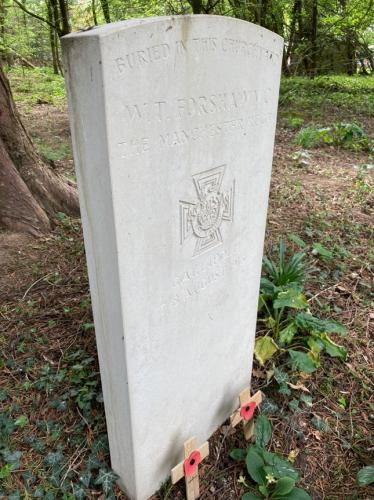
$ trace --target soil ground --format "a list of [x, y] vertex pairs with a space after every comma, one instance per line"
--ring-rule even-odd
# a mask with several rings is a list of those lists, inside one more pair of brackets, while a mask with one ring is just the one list
[[[294, 143], [298, 129], [290, 121], [290, 115], [302, 117], [305, 125], [319, 123], [325, 126], [338, 122], [357, 121], [373, 137], [374, 117], [362, 110], [358, 112], [329, 102], [315, 106], [282, 105], [279, 114], [265, 246], [265, 251], [269, 256], [280, 236], [297, 235], [309, 245], [320, 243], [332, 253], [329, 258], [309, 251], [308, 258], [314, 269], [307, 282], [307, 295], [311, 308], [344, 324], [348, 329], [348, 336], [336, 339], [348, 349], [349, 356], [346, 362], [324, 357], [319, 371], [308, 376], [294, 375], [292, 396], [279, 395], [264, 369], [255, 363], [252, 379], [252, 390], [261, 389], [274, 406], [269, 415], [274, 429], [270, 449], [292, 459], [302, 478], [301, 484], [314, 499], [374, 499], [374, 488], [358, 488], [355, 475], [360, 468], [373, 462], [373, 429], [374, 425], [373, 376], [374, 357], [373, 350], [374, 317], [373, 302], [373, 180], [369, 169], [359, 166], [373, 163], [368, 153], [326, 145], [310, 149], [303, 163], [293, 154], [302, 148]], [[109, 459], [106, 445], [100, 446], [100, 436], [105, 436], [104, 410], [101, 398], [93, 327], [80, 221], [60, 213], [53, 232], [43, 239], [34, 240], [18, 235], [4, 234], [0, 235], [1, 291], [0, 315], [2, 327], [0, 334], [0, 425], [14, 425], [9, 437], [9, 450], [20, 454], [11, 473], [1, 476], [0, 489], [6, 498], [32, 498], [31, 493], [39, 490], [39, 498], [80, 498], [77, 492], [63, 497], [62, 485], [76, 481], [83, 471], [90, 471], [96, 478], [85, 491], [86, 498], [105, 498], [100, 470], [104, 470]], [[245, 490], [239, 478], [246, 475], [245, 465], [232, 460], [228, 453], [233, 449], [246, 447], [240, 428], [234, 433], [224, 424], [211, 439], [211, 454], [201, 467], [201, 498], [221, 500], [239, 499]], [[64, 104], [30, 103], [19, 98], [18, 103], [26, 127], [57, 169], [69, 176], [74, 176], [66, 108]], [[168, 482], [153, 499], [184, 499], [182, 484], [172, 488]], [[313, 397], [311, 406], [302, 404], [299, 398], [303, 392]], [[60, 466], [57, 479], [53, 477], [53, 457]], [[90, 468], [87, 461], [94, 456], [100, 463]], [[116, 487], [114, 497], [126, 498]], [[290, 241], [289, 250], [298, 249]]]

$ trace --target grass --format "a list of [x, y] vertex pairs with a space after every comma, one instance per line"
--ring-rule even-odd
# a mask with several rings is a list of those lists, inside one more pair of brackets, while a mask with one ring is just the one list
[[298, 77], [282, 78], [280, 93], [280, 105], [281, 109], [290, 106], [297, 108], [301, 111], [310, 109], [314, 110], [318, 109], [322, 110], [329, 107], [337, 107], [343, 109], [347, 112], [347, 121], [350, 121], [349, 116], [352, 111], [371, 116], [374, 114], [374, 77], [335, 75], [331, 76], [321, 76], [312, 80], [304, 77]]
[[65, 105], [66, 99], [64, 81], [63, 77], [59, 75], [55, 75], [51, 69], [45, 67], [33, 69], [21, 67], [8, 68], [7, 73], [15, 99], [19, 104], [30, 107], [39, 104], [50, 104], [58, 107]]
[[62, 161], [66, 159], [71, 157], [71, 150], [70, 145], [63, 142], [58, 143], [58, 138], [56, 138], [53, 145], [48, 144], [39, 139], [35, 139], [35, 144], [38, 151], [44, 158], [50, 161]]
[[[269, 256], [280, 237], [287, 238], [294, 251], [303, 241], [307, 246], [307, 260], [313, 271], [305, 286], [305, 294], [311, 308], [344, 324], [348, 330], [347, 338], [336, 338], [350, 353], [347, 362], [324, 358], [319, 370], [308, 376], [293, 372], [282, 386], [289, 394], [279, 393], [280, 383], [269, 376], [273, 366], [260, 367], [255, 361], [251, 389], [265, 391], [267, 399], [262, 411], [271, 419], [274, 432], [270, 450], [292, 458], [302, 477], [302, 487], [308, 490], [314, 499], [374, 498], [373, 489], [358, 487], [355, 474], [371, 461], [370, 451], [374, 406], [370, 398], [373, 390], [373, 355], [370, 343], [374, 249], [372, 214], [374, 203], [373, 161], [368, 151], [316, 146], [309, 154], [302, 168], [292, 158], [297, 148], [295, 140], [300, 130], [317, 125], [313, 122], [318, 114], [318, 126], [327, 127], [333, 123], [351, 122], [351, 106], [355, 106], [358, 121], [365, 121], [365, 131], [369, 136], [374, 127], [369, 111], [372, 105], [373, 83], [372, 78], [336, 76], [309, 80], [302, 78], [283, 79], [266, 240], [266, 252]], [[115, 486], [110, 467], [87, 275], [80, 221], [60, 214], [54, 230], [47, 238], [16, 247], [2, 268], [0, 279], [2, 328], [0, 336], [0, 497], [15, 500], [19, 498], [72, 499], [101, 497], [124, 499], [125, 495]], [[40, 137], [34, 128], [39, 149], [53, 160], [65, 161], [67, 150], [56, 138], [61, 136], [56, 122], [67, 119], [62, 110], [65, 100], [62, 79], [45, 70], [24, 70], [17, 68], [9, 72], [15, 97], [24, 114], [43, 123], [43, 113], [51, 114], [47, 128]], [[234, 434], [225, 425], [212, 436], [210, 457], [201, 468], [201, 499], [238, 500], [245, 490], [239, 478], [246, 474], [243, 464], [233, 462], [228, 456], [232, 449], [246, 447], [240, 428]], [[152, 500], [183, 499], [183, 485], [171, 486], [168, 481]], [[72, 173], [71, 167], [58, 164], [56, 168]], [[38, 99], [49, 102], [49, 106], [39, 106]]]

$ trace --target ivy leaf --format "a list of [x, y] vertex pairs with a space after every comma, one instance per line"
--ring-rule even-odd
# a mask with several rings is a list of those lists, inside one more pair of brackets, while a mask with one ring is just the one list
[[116, 480], [118, 477], [113, 471], [105, 469], [100, 469], [97, 477], [94, 484], [97, 485], [101, 485], [102, 487], [103, 492], [107, 495], [110, 493]]
[[254, 447], [251, 447], [248, 452], [246, 458], [246, 462], [247, 470], [251, 478], [258, 484], [263, 485], [266, 483], [265, 473], [263, 468], [265, 464], [264, 460]]
[[261, 415], [257, 417], [255, 424], [254, 431], [256, 445], [265, 448], [270, 441], [272, 433], [271, 425], [269, 419], [265, 415]]
[[52, 452], [48, 453], [44, 460], [44, 464], [48, 467], [54, 467], [58, 465], [60, 465], [64, 458], [63, 454], [59, 451], [55, 452]]
[[91, 470], [100, 468], [103, 464], [102, 463], [94, 453], [91, 453], [88, 458], [86, 464], [87, 469]]
[[264, 365], [266, 361], [272, 357], [278, 349], [278, 348], [273, 339], [267, 335], [263, 337], [258, 337], [255, 342], [255, 355], [260, 364]]
[[299, 400], [294, 398], [288, 404], [289, 408], [294, 412], [296, 413], [300, 411], [299, 406]]
[[15, 425], [12, 419], [10, 418], [5, 414], [0, 414], [0, 427], [1, 435], [5, 437], [5, 436], [9, 436], [14, 430], [15, 429]]
[[289, 377], [288, 373], [278, 368], [274, 368], [274, 377], [278, 384], [286, 383], [289, 381]]
[[311, 420], [312, 425], [318, 430], [323, 432], [327, 432], [330, 430], [328, 422], [327, 422], [323, 419], [320, 417], [316, 415]]
[[291, 491], [295, 486], [295, 480], [291, 478], [286, 476], [287, 477], [280, 478], [277, 482], [274, 489], [273, 494], [273, 498], [275, 498], [280, 495], [282, 496], [286, 495], [291, 492]]
[[309, 332], [315, 331], [316, 332], [336, 333], [343, 336], [347, 335], [347, 331], [346, 327], [335, 321], [331, 319], [321, 319], [312, 315], [312, 314], [304, 312], [300, 312], [295, 315], [294, 321], [298, 327]]
[[277, 404], [272, 400], [270, 398], [266, 397], [266, 398], [261, 404], [261, 409], [264, 414], [275, 414], [279, 413], [279, 408]]
[[357, 473], [357, 477], [356, 477], [358, 485], [361, 486], [366, 486], [371, 484], [374, 483], [374, 465], [370, 465], [372, 466], [367, 466], [363, 468]]
[[273, 304], [274, 309], [280, 309], [285, 307], [289, 307], [295, 309], [304, 309], [308, 307], [308, 303], [304, 295], [296, 289], [291, 288], [285, 291], [279, 292]]
[[308, 395], [303, 393], [303, 394], [300, 395], [300, 401], [304, 402], [307, 407], [312, 407], [313, 405], [313, 400], [312, 396]]
[[109, 451], [109, 447], [108, 438], [106, 434], [102, 434], [98, 436], [98, 437], [94, 442], [92, 446], [92, 453], [96, 453], [103, 452], [107, 453]]
[[74, 499], [79, 500], [84, 500], [86, 497], [86, 492], [85, 488], [81, 485], [79, 484], [75, 484], [73, 489], [74, 493]]
[[244, 449], [240, 449], [236, 448], [237, 449], [233, 449], [229, 454], [232, 459], [238, 461], [244, 461], [246, 458], [247, 452], [248, 451]]
[[20, 460], [22, 456], [22, 452], [21, 451], [17, 451], [11, 452], [8, 450], [6, 450], [2, 452], [2, 453], [4, 460], [7, 464], [11, 464], [12, 465], [12, 469], [18, 469], [20, 465]]
[[82, 482], [84, 486], [88, 488], [90, 484], [90, 482], [92, 478], [92, 473], [90, 470], [86, 469], [79, 477], [80, 481]]
[[307, 373], [312, 373], [317, 369], [312, 359], [306, 354], [302, 352], [293, 350], [289, 350], [290, 359], [292, 364], [292, 369]]
[[278, 393], [283, 394], [288, 396], [291, 395], [291, 391], [290, 387], [286, 384], [284, 383], [279, 384]]
[[51, 473], [48, 478], [50, 482], [54, 487], [58, 488], [60, 487], [61, 475], [61, 471], [58, 465], [53, 468]]
[[45, 447], [45, 446], [44, 442], [37, 438], [33, 435], [28, 435], [30, 436], [25, 436], [25, 442], [35, 451], [40, 453], [44, 451]]
[[31, 484], [35, 483], [36, 479], [36, 478], [30, 470], [26, 470], [22, 475], [23, 480], [26, 486], [29, 487], [30, 487]]

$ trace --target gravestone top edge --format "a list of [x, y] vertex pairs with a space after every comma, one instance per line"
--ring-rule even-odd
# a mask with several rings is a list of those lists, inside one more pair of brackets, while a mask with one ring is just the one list
[[196, 22], [194, 20], [200, 21], [203, 19], [207, 22], [212, 22], [216, 21], [223, 22], [233, 22], [252, 26], [252, 28], [256, 28], [259, 33], [266, 33], [268, 37], [273, 36], [273, 41], [279, 43], [284, 41], [283, 37], [272, 31], [259, 25], [240, 19], [228, 16], [211, 15], [203, 14], [188, 14], [190, 15], [166, 16], [158, 16], [146, 18], [141, 18], [133, 19], [111, 23], [99, 26], [95, 26], [86, 30], [77, 31], [64, 36], [61, 39], [62, 41], [74, 39], [87, 38], [100, 38], [129, 29], [151, 24], [156, 24], [166, 22], [175, 23], [179, 23], [183, 21], [191, 21]]

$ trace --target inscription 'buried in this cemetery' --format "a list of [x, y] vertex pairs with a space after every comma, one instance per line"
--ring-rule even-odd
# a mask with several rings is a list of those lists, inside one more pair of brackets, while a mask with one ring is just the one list
[[175, 464], [182, 460], [183, 443], [193, 435], [202, 444], [236, 408], [238, 393], [248, 385], [252, 358], [263, 242], [270, 177], [283, 40], [271, 32], [239, 20], [213, 16], [180, 16], [122, 22], [63, 37], [63, 48], [73, 140], [100, 367], [112, 465], [130, 499], [143, 500], [157, 490]]

